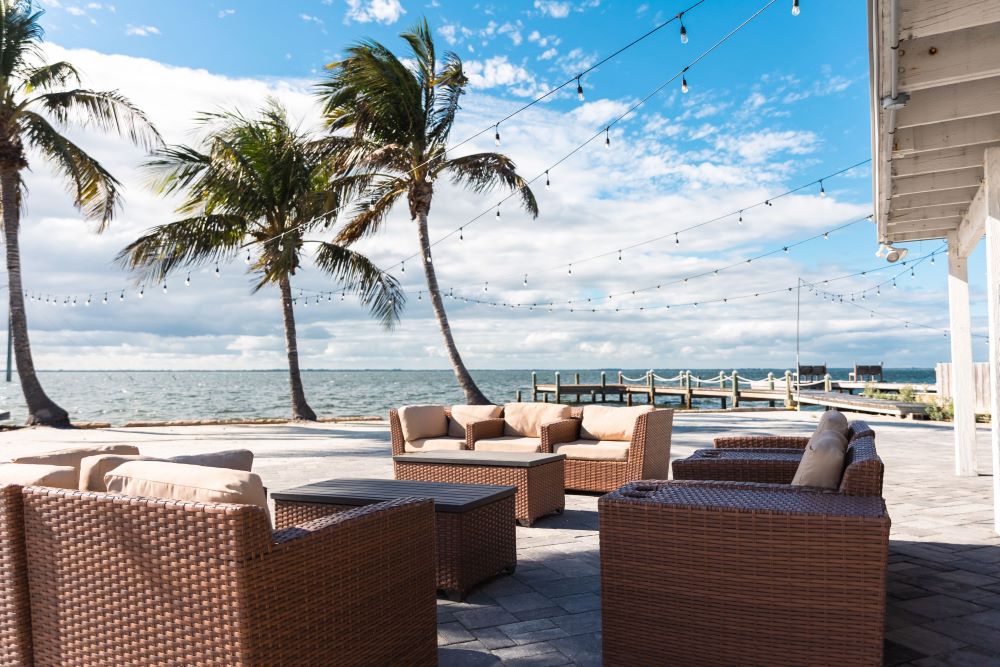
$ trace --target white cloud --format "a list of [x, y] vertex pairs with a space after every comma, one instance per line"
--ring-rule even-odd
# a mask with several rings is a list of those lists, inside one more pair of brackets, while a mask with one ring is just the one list
[[160, 31], [156, 26], [148, 25], [136, 25], [128, 24], [125, 31], [126, 35], [143, 37], [160, 35]]
[[553, 48], [549, 48], [538, 56], [538, 60], [544, 61], [552, 59], [558, 55], [557, 49]]
[[86, 12], [83, 8], [75, 6], [69, 6], [65, 8], [68, 13], [75, 16], [82, 16], [86, 14]]
[[570, 3], [566, 1], [548, 0], [534, 0], [534, 7], [539, 10], [542, 14], [547, 15], [553, 18], [564, 18], [568, 16], [570, 12]]
[[385, 24], [395, 23], [406, 11], [398, 0], [346, 0], [348, 11], [345, 17], [345, 22], [355, 21], [361, 23], [375, 22]]
[[740, 136], [720, 135], [716, 143], [719, 147], [737, 154], [744, 159], [752, 163], [758, 163], [768, 160], [781, 153], [787, 153], [793, 155], [802, 155], [810, 153], [817, 149], [820, 143], [819, 139], [812, 131], [762, 131]]
[[223, 19], [236, 13], [236, 10], [232, 8], [219, 10], [218, 14], [218, 18]]
[[475, 88], [486, 89], [505, 86], [510, 88], [513, 93], [523, 96], [532, 94], [537, 88], [535, 77], [524, 67], [509, 62], [506, 54], [492, 57], [486, 60], [465, 60], [464, 65], [464, 70], [469, 79], [470, 87]]

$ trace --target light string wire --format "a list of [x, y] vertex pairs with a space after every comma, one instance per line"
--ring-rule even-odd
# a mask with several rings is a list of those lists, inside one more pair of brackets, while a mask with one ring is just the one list
[[[684, 67], [644, 97], [607, 123], [591, 136], [522, 185], [503, 197], [495, 204], [487, 208], [458, 227], [450, 231], [429, 244], [430, 249], [456, 235], [461, 235], [465, 227], [474, 224], [488, 214], [496, 210], [510, 199], [520, 195], [521, 191], [548, 174], [552, 170], [562, 164], [602, 135], [607, 135], [611, 129], [633, 113], [678, 78], [684, 75], [687, 71], [723, 45], [778, 1], [770, 0], [691, 61]], [[423, 255], [422, 250], [408, 255], [385, 270], [390, 270], [413, 258]]]
[[[499, 126], [532, 107], [574, 82], [578, 83], [578, 90], [582, 78], [627, 50], [633, 47], [672, 23], [705, 2], [707, 0], [699, 0], [678, 13], [612, 53], [583, 70], [578, 74], [552, 88], [518, 108], [501, 119], [489, 125], [451, 146], [445, 146], [445, 152], [453, 151], [494, 129], [499, 133]], [[317, 218], [301, 223], [267, 239], [255, 240], [240, 246], [241, 249], [258, 244], [264, 244], [283, 237], [304, 226], [311, 224], [321, 218]], [[322, 217], [329, 217], [337, 215], [354, 202], [338, 206]], [[407, 173], [411, 174], [418, 169], [428, 164], [436, 158], [432, 157], [410, 168]]]

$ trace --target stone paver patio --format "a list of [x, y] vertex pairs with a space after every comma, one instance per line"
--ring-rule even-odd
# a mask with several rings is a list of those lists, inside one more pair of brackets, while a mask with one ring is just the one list
[[[871, 417], [879, 452], [886, 465], [885, 493], [892, 522], [889, 574], [886, 665], [1000, 665], [1000, 539], [992, 533], [992, 505], [988, 429], [980, 429], [979, 478], [957, 478], [953, 475], [951, 426]], [[567, 495], [567, 510], [563, 516], [542, 519], [532, 528], [517, 528], [519, 562], [516, 573], [485, 584], [460, 603], [438, 600], [441, 665], [600, 665], [600, 621], [597, 495]], [[240, 446], [255, 450], [255, 468], [272, 491], [332, 477], [392, 477], [388, 435], [385, 424], [349, 424], [171, 427], [66, 431], [27, 429], [2, 434], [4, 458], [76, 444], [119, 442], [135, 443], [148, 455], [206, 451]], [[685, 457], [697, 448], [709, 446], [713, 435], [734, 432], [804, 433], [811, 429], [819, 413], [715, 413], [676, 416], [672, 457]]]

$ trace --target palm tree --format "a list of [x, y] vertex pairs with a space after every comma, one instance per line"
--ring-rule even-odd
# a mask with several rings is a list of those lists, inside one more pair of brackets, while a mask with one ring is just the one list
[[96, 91], [81, 89], [78, 71], [68, 62], [45, 63], [41, 51], [43, 30], [39, 22], [42, 12], [34, 10], [28, 0], [0, 0], [0, 200], [9, 284], [9, 312], [17, 370], [28, 411], [27, 424], [69, 426], [69, 414], [46, 395], [35, 372], [28, 335], [19, 247], [20, 216], [24, 205], [25, 187], [22, 172], [29, 167], [25, 149], [33, 149], [45, 159], [66, 183], [76, 206], [87, 219], [97, 221], [101, 232], [110, 223], [121, 202], [120, 184], [101, 164], [62, 134], [59, 129], [73, 123], [116, 133], [145, 148], [159, 145], [160, 137], [145, 115], [116, 91]]
[[[448, 175], [455, 184], [483, 193], [500, 186], [519, 193], [523, 207], [534, 217], [539, 213], [534, 195], [509, 158], [499, 153], [480, 153], [447, 159], [446, 147], [467, 81], [459, 56], [448, 51], [438, 63], [430, 30], [425, 20], [400, 36], [409, 44], [410, 57], [404, 62], [377, 41], [364, 41], [347, 49], [347, 58], [329, 66], [332, 72], [318, 87], [330, 131], [350, 130], [349, 164], [354, 180], [348, 186], [363, 189], [363, 198], [337, 239], [345, 244], [378, 232], [394, 204], [405, 195], [412, 220], [416, 221], [421, 256], [431, 302], [455, 375], [470, 405], [488, 402], [466, 369], [453, 338], [431, 258], [428, 221], [436, 179]], [[333, 134], [331, 141], [345, 142], [342, 134]]]
[[[254, 119], [237, 112], [208, 113], [197, 120], [207, 131], [203, 147], [170, 146], [157, 151], [147, 165], [154, 174], [153, 188], [163, 195], [183, 192], [185, 197], [177, 212], [184, 218], [153, 228], [121, 251], [117, 261], [139, 274], [139, 280], [163, 281], [170, 272], [195, 265], [230, 260], [245, 253], [254, 280], [253, 293], [272, 283], [279, 287], [284, 324], [293, 420], [316, 420], [316, 415], [306, 401], [299, 368], [291, 279], [301, 267], [306, 234], [333, 225], [340, 200], [330, 185], [338, 175], [332, 143], [318, 140], [290, 125], [285, 111], [277, 101], [269, 100]], [[354, 294], [387, 329], [397, 322], [405, 300], [397, 281], [363, 256], [338, 243], [317, 242], [314, 265], [343, 285], [343, 291]]]

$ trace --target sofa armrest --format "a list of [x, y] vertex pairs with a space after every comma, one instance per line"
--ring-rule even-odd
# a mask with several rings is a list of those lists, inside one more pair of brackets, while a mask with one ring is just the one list
[[505, 420], [501, 418], [496, 418], [475, 422], [471, 422], [466, 425], [466, 449], [473, 450], [477, 441], [485, 439], [502, 437], [504, 433]]
[[389, 414], [389, 418], [391, 442], [391, 452], [393, 456], [400, 455], [405, 453], [405, 439], [402, 431], [401, 422], [397, 409], [390, 409]]
[[762, 449], [771, 448], [804, 450], [808, 443], [810, 437], [773, 435], [767, 434], [763, 435], [745, 435], [716, 437], [713, 441], [714, 448], [725, 449], [747, 448], [754, 449]]
[[568, 419], [542, 424], [540, 428], [541, 446], [540, 452], [545, 453], [552, 453], [555, 445], [574, 441], [579, 438], [580, 427], [581, 423], [580, 419], [571, 418]]
[[634, 427], [628, 455], [628, 461], [630, 469], [630, 479], [668, 478], [670, 468], [670, 453], [672, 440], [673, 408], [653, 410], [639, 415]]

